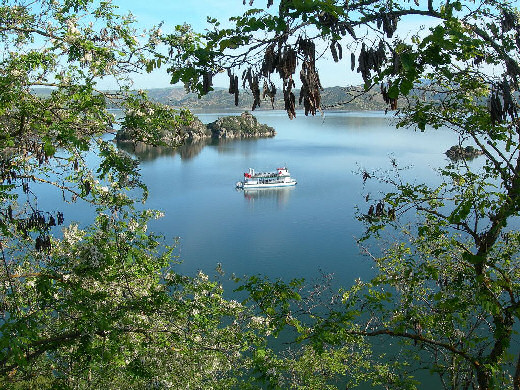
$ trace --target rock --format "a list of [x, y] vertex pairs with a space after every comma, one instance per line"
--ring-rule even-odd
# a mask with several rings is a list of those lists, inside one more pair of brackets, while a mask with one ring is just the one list
[[211, 132], [198, 118], [194, 118], [191, 124], [186, 126], [182, 126], [179, 133], [186, 135], [182, 137], [183, 142], [186, 140], [194, 142], [202, 140], [207, 138], [211, 136]]
[[462, 159], [467, 160], [471, 160], [484, 153], [482, 151], [472, 146], [463, 147], [459, 145], [455, 145], [445, 152], [445, 153], [450, 159], [456, 161]]
[[254, 116], [248, 112], [244, 112], [239, 116], [232, 116], [222, 117], [207, 125], [211, 132], [211, 136], [214, 138], [242, 138], [265, 137], [273, 137], [276, 133], [273, 128], [264, 124], [260, 124]]

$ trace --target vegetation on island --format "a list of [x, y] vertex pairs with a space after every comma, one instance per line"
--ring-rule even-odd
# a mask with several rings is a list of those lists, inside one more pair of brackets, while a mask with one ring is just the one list
[[[224, 27], [210, 17], [211, 28], [200, 34], [183, 24], [167, 35], [158, 27], [141, 32], [131, 15], [119, 15], [111, 2], [88, 0], [19, 0], [0, 4], [0, 38], [4, 48], [0, 70], [0, 195], [2, 202], [0, 209], [0, 388], [63, 388], [278, 388], [315, 389], [352, 388], [363, 383], [387, 389], [421, 389], [421, 371], [435, 376], [443, 389], [520, 389], [520, 350], [516, 336], [520, 318], [520, 235], [516, 226], [520, 209], [520, 125], [518, 96], [520, 73], [520, 18], [514, 2], [493, 0], [421, 2], [375, 0], [346, 2], [333, 0], [249, 2], [248, 10]], [[192, 122], [192, 114], [151, 101], [145, 93], [130, 93], [133, 73], [167, 66], [172, 83], [183, 82], [187, 90], [203, 95], [212, 90], [212, 76], [227, 70], [234, 102], [240, 102], [239, 79], [253, 96], [252, 108], [281, 96], [289, 118], [296, 116], [297, 97], [306, 114], [316, 114], [322, 107], [322, 89], [316, 62], [320, 42], [337, 62], [350, 50], [350, 67], [362, 74], [366, 91], [377, 89], [390, 110], [398, 110], [397, 124], [428, 132], [443, 127], [458, 134], [461, 147], [469, 142], [482, 153], [482, 165], [466, 164], [465, 158], [448, 163], [440, 172], [437, 185], [405, 182], [399, 161], [391, 160], [388, 171], [361, 169], [361, 180], [379, 180], [394, 188], [385, 194], [367, 194], [367, 214], [360, 204], [359, 220], [366, 224], [366, 234], [360, 244], [375, 264], [377, 276], [334, 292], [325, 283], [307, 288], [303, 281], [268, 280], [260, 275], [237, 281], [241, 301], [225, 298], [221, 284], [202, 271], [193, 278], [176, 272], [175, 244], [147, 230], [147, 222], [161, 213], [137, 207], [136, 202], [146, 200], [146, 188], [138, 175], [139, 163], [102, 137], [117, 126], [135, 130], [134, 137], [152, 145], [164, 144], [161, 129], [179, 129]], [[95, 218], [82, 227], [68, 222], [65, 203], [89, 203]], [[432, 22], [431, 27], [401, 34], [398, 26], [417, 14]], [[100, 78], [113, 78], [120, 90], [108, 92], [97, 89]], [[38, 196], [43, 185], [54, 189], [55, 199], [46, 202]], [[272, 340], [283, 333], [289, 344], [274, 345]], [[107, 108], [117, 106], [124, 112], [119, 119]], [[34, 87], [51, 88], [49, 96], [36, 93]], [[394, 351], [378, 348], [387, 342], [397, 346]], [[282, 90], [275, 88], [274, 77], [281, 79]], [[95, 161], [86, 158], [89, 151], [97, 154]]]
[[264, 137], [271, 137], [275, 135], [275, 129], [267, 125], [259, 123], [257, 119], [250, 113], [246, 111], [239, 116], [226, 116], [218, 118], [217, 120], [208, 124], [207, 126], [211, 131], [213, 138], [241, 138]]
[[[169, 128], [161, 128], [158, 137], [161, 143], [153, 146], [175, 145], [179, 146], [187, 142], [198, 142], [207, 140], [208, 138], [215, 139], [236, 139], [249, 138], [272, 137], [276, 134], [274, 128], [264, 124], [260, 124], [257, 119], [253, 115], [246, 111], [240, 115], [234, 116], [224, 116], [206, 125], [201, 122], [197, 117], [194, 117], [188, 122], [179, 127]], [[116, 141], [119, 143], [130, 143], [134, 144], [141, 142], [139, 136], [140, 128], [131, 128], [127, 127], [118, 131], [116, 135]]]

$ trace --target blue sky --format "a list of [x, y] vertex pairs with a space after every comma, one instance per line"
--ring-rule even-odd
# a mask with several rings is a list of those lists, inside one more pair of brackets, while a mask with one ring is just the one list
[[[121, 14], [131, 11], [143, 28], [150, 27], [164, 21], [163, 31], [167, 31], [179, 24], [188, 23], [197, 31], [201, 31], [207, 26], [206, 21], [208, 16], [214, 17], [223, 22], [228, 20], [230, 16], [239, 15], [249, 8], [249, 0], [245, 1], [248, 5], [244, 6], [242, 0], [119, 0], [113, 0], [114, 5], [119, 6]], [[350, 70], [350, 53], [344, 50], [344, 59], [337, 63], [333, 62], [330, 53], [326, 53], [326, 58], [320, 61], [317, 66], [320, 73], [321, 81], [324, 87], [358, 85], [362, 83], [362, 78], [358, 73]], [[164, 69], [151, 73], [138, 76], [134, 79], [136, 88], [160, 88], [169, 86], [169, 78]], [[415, 31], [425, 23], [425, 19], [415, 18], [413, 20], [401, 22], [400, 30], [406, 35], [410, 31]], [[227, 77], [216, 77], [215, 86], [227, 87], [228, 83]], [[266, 7], [266, 0], [255, 0], [255, 5], [260, 8]]]
[[[231, 16], [241, 13], [250, 7], [242, 5], [242, 0], [146, 0], [113, 0], [113, 4], [119, 5], [121, 11], [130, 11], [135, 15], [139, 22], [146, 26], [157, 24], [164, 20], [166, 30], [168, 25], [173, 26], [186, 22], [198, 30], [203, 29], [206, 25], [207, 16], [215, 17], [219, 19], [226, 20]], [[259, 7], [266, 0], [257, 0]]]
[[[242, 0], [131, 0], [112, 0], [113, 4], [119, 6], [119, 13], [125, 14], [131, 12], [135, 17], [142, 28], [150, 27], [158, 24], [164, 22], [162, 30], [166, 32], [172, 30], [174, 26], [185, 23], [191, 24], [195, 31], [203, 31], [207, 26], [207, 16], [214, 17], [224, 22], [234, 15], [239, 15], [249, 8], [249, 6], [244, 6]], [[164, 68], [149, 74], [140, 75], [134, 78], [135, 88], [140, 88], [144, 89], [170, 87], [169, 78]], [[215, 82], [216, 86], [228, 87], [228, 76], [217, 78]], [[259, 7], [265, 5], [265, 0], [256, 0]]]

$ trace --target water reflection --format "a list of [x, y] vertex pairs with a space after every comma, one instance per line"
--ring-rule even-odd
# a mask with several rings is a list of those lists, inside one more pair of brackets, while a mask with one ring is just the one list
[[266, 188], [247, 189], [241, 190], [237, 189], [237, 191], [243, 192], [244, 198], [251, 203], [258, 201], [273, 201], [279, 205], [284, 205], [288, 203], [291, 193], [295, 188], [294, 186], [292, 187]]
[[197, 141], [189, 141], [177, 147], [170, 147], [154, 146], [139, 142], [134, 143], [122, 142], [117, 142], [117, 147], [130, 153], [137, 157], [142, 161], [152, 161], [161, 157], [173, 157], [178, 155], [183, 160], [189, 160], [194, 158], [199, 155], [206, 146], [215, 147], [219, 153], [232, 153], [236, 152], [236, 148], [232, 147], [230, 149], [230, 144], [239, 142], [244, 143], [257, 141], [254, 139], [224, 139], [208, 138], [208, 139]]

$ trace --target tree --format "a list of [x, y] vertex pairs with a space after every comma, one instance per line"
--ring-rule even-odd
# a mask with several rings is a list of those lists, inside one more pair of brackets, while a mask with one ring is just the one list
[[[253, 109], [261, 103], [260, 85], [264, 85], [262, 97], [275, 94], [274, 74], [278, 73], [289, 118], [295, 115], [295, 74], [300, 69], [301, 90], [299, 100], [308, 115], [320, 109], [320, 84], [316, 61], [326, 43], [334, 60], [341, 60], [344, 48], [351, 50], [351, 69], [361, 73], [367, 90], [378, 86], [391, 110], [396, 110], [397, 126], [410, 126], [424, 132], [446, 127], [459, 135], [460, 146], [471, 145], [483, 153], [482, 164], [467, 161], [451, 162], [439, 172], [441, 184], [437, 186], [407, 183], [401, 177], [398, 162], [392, 161], [392, 172], [389, 176], [366, 171], [362, 172], [364, 181], [375, 177], [394, 186], [393, 191], [373, 200], [368, 212], [359, 216], [367, 225], [367, 238], [393, 228], [401, 238], [389, 243], [380, 256], [372, 255], [380, 273], [371, 282], [361, 282], [344, 293], [341, 309], [333, 308], [328, 313], [304, 311], [314, 319], [305, 325], [297, 321], [288, 321], [304, 339], [315, 344], [328, 360], [356, 336], [368, 342], [376, 337], [399, 340], [402, 352], [396, 358], [401, 376], [379, 377], [391, 387], [414, 386], [407, 378], [416, 368], [425, 366], [438, 374], [445, 388], [520, 388], [520, 357], [514, 336], [520, 320], [520, 272], [517, 223], [520, 210], [520, 122], [519, 118], [520, 36], [519, 14], [513, 2], [481, 1], [410, 2], [406, 1], [282, 1], [272, 10], [273, 1], [267, 1], [267, 9], [251, 8], [244, 15], [233, 18], [234, 27], [221, 29], [218, 21], [212, 20], [213, 29], [204, 34], [194, 34], [184, 25], [182, 34], [189, 32], [192, 39], [189, 43], [173, 34], [166, 40], [175, 54], [171, 80], [185, 82], [188, 88], [204, 93], [210, 88], [213, 74], [227, 70], [230, 77], [230, 92], [238, 96], [238, 78], [233, 72], [239, 65], [244, 68], [242, 79], [255, 98]], [[428, 18], [435, 23], [431, 28], [413, 32], [399, 32], [399, 25], [407, 17], [418, 15]], [[374, 354], [374, 364], [389, 364], [387, 356], [381, 361]]]
[[[253, 8], [231, 20], [235, 27], [223, 28], [213, 19], [211, 29], [201, 35], [185, 25], [164, 36], [154, 27], [144, 39], [133, 26], [132, 16], [120, 16], [110, 3], [80, 0], [2, 2], [0, 9], [0, 35], [5, 48], [0, 71], [1, 171], [0, 249], [1, 261], [0, 384], [9, 388], [172, 387], [221, 388], [267, 386], [275, 388], [333, 388], [366, 382], [391, 388], [415, 388], [418, 384], [413, 372], [424, 367], [438, 374], [445, 388], [520, 388], [520, 359], [513, 335], [519, 320], [519, 236], [514, 224], [519, 212], [519, 147], [518, 92], [520, 31], [518, 13], [513, 4], [493, 1], [414, 4], [407, 1], [279, 1], [277, 10]], [[118, 124], [133, 129], [136, 138], [159, 145], [161, 130], [190, 122], [191, 115], [149, 102], [144, 93], [130, 92], [131, 77], [136, 72], [166, 65], [173, 79], [202, 94], [211, 90], [213, 75], [226, 70], [230, 77], [230, 92], [239, 98], [238, 66], [245, 67], [242, 79], [254, 96], [253, 109], [278, 91], [273, 76], [278, 72], [289, 117], [296, 115], [295, 74], [300, 69], [301, 101], [307, 114], [320, 110], [320, 79], [316, 64], [322, 40], [334, 59], [340, 60], [345, 46], [353, 52], [351, 67], [362, 74], [367, 89], [379, 86], [391, 110], [399, 107], [398, 124], [429, 131], [446, 126], [459, 134], [461, 146], [470, 142], [483, 153], [483, 165], [460, 160], [440, 170], [440, 186], [404, 183], [398, 162], [393, 162], [391, 175], [362, 171], [364, 181], [377, 177], [396, 187], [391, 193], [366, 198], [373, 203], [359, 218], [367, 224], [367, 236], [384, 237], [382, 229], [399, 237], [374, 258], [379, 275], [325, 298], [322, 286], [305, 294], [301, 282], [271, 282], [256, 275], [242, 282], [238, 290], [248, 292], [245, 302], [224, 299], [220, 284], [201, 273], [192, 279], [174, 271], [174, 244], [146, 231], [146, 222], [159, 214], [135, 207], [134, 191], [140, 188], [143, 201], [147, 194], [138, 174], [138, 163], [100, 137]], [[90, 226], [65, 225], [67, 215], [61, 210], [40, 210], [37, 193], [41, 185], [51, 186], [65, 202], [89, 202], [96, 217]], [[404, 39], [397, 30], [401, 19], [418, 14], [436, 20], [436, 26]], [[379, 337], [399, 341], [398, 353], [390, 359], [371, 343]], [[272, 346], [268, 335], [295, 334], [295, 342], [287, 349]], [[113, 77], [121, 88], [111, 92], [96, 89], [103, 77]], [[100, 159], [94, 166], [84, 158], [93, 149]], [[123, 118], [116, 118], [108, 108], [119, 107]], [[36, 87], [50, 88], [43, 95]]]
[[[78, 0], [2, 1], [0, 8], [0, 39], [3, 45], [0, 70], [0, 197], [2, 201], [0, 208], [0, 388], [228, 388], [240, 381], [251, 363], [243, 352], [261, 343], [267, 329], [262, 319], [238, 302], [224, 299], [221, 286], [202, 272], [194, 278], [175, 273], [174, 243], [147, 231], [147, 221], [161, 216], [158, 212], [135, 207], [135, 201], [146, 200], [146, 188], [140, 180], [137, 161], [114, 147], [103, 135], [119, 127], [134, 129], [135, 137], [152, 144], [159, 145], [162, 128], [177, 129], [193, 120], [188, 111], [179, 112], [148, 100], [145, 92], [131, 92], [131, 78], [137, 72], [144, 71], [155, 54], [160, 35], [159, 28], [152, 28], [144, 38], [135, 28], [132, 16], [118, 15], [115, 7], [108, 2]], [[68, 221], [65, 204], [90, 203], [93, 216], [92, 221], [80, 226]], [[101, 91], [97, 86], [102, 78], [112, 78], [118, 90]], [[42, 207], [41, 190], [46, 189], [54, 198], [49, 208]], [[117, 117], [111, 108], [120, 108], [122, 115]]]

